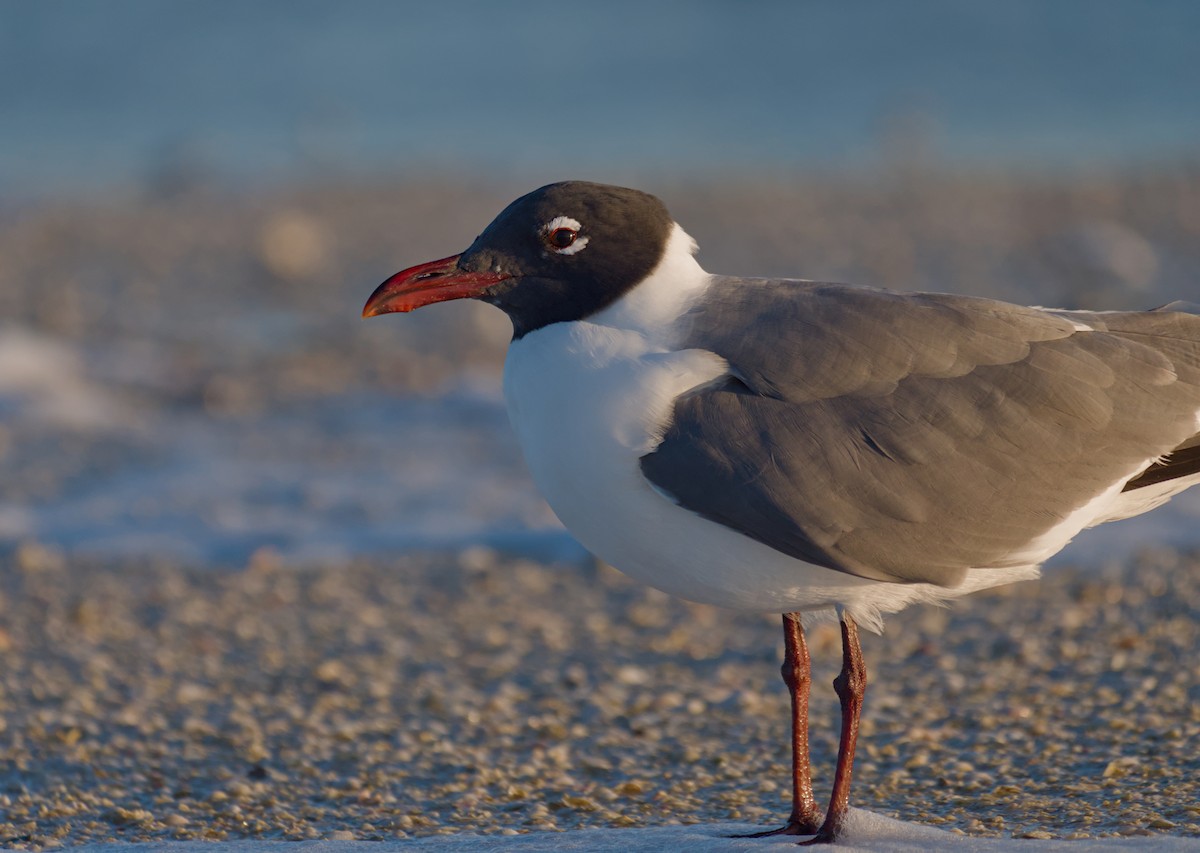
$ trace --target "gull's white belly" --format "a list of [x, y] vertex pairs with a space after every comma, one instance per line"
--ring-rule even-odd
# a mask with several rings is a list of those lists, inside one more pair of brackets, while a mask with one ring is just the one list
[[657, 490], [641, 473], [639, 459], [656, 447], [678, 394], [722, 377], [728, 366], [716, 355], [700, 350], [666, 352], [652, 348], [641, 334], [585, 322], [553, 324], [512, 343], [506, 360], [504, 386], [510, 417], [535, 482], [564, 525], [594, 554], [632, 577], [685, 599], [734, 608], [781, 612], [845, 606], [869, 624], [878, 622], [878, 613], [898, 610], [910, 603], [945, 598], [990, 585], [979, 574], [953, 591], [922, 584], [877, 583], [805, 563], [680, 507]]

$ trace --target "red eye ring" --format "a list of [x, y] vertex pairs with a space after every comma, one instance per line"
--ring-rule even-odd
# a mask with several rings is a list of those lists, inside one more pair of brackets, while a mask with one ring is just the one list
[[560, 227], [547, 234], [546, 241], [552, 248], [561, 250], [569, 247], [575, 242], [578, 237], [578, 231], [567, 227]]

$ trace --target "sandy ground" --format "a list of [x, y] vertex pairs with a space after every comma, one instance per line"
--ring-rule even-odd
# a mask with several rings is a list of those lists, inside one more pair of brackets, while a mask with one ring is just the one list
[[[377, 445], [344, 437], [389, 428], [388, 405], [352, 425], [338, 418], [370, 399], [422, 398], [436, 409], [449, 383], [494, 382], [507, 335], [502, 317], [483, 306], [442, 306], [393, 322], [360, 323], [357, 311], [375, 283], [402, 266], [459, 251], [520, 187], [403, 178], [374, 185], [326, 185], [247, 196], [203, 187], [157, 186], [101, 199], [0, 208], [0, 391], [0, 844], [19, 848], [137, 839], [382, 839], [466, 831], [495, 833], [701, 821], [777, 822], [786, 807], [786, 701], [777, 673], [778, 619], [731, 614], [669, 600], [588, 563], [557, 566], [473, 547], [442, 557], [344, 555], [298, 565], [259, 548], [264, 517], [279, 530], [315, 507], [330, 531], [390, 512], [378, 497], [394, 491], [415, 511], [436, 492], [432, 520], [470, 512], [522, 529], [545, 518], [522, 496], [520, 513], [487, 515], [505, 500], [399, 466], [352, 500], [356, 477], [419, 428], [435, 433], [437, 410], [403, 421]], [[1200, 834], [1200, 565], [1165, 549], [1105, 571], [1095, 564], [941, 609], [918, 609], [890, 620], [887, 637], [865, 640], [871, 681], [854, 798], [865, 809], [978, 835]], [[1048, 179], [910, 173], [664, 186], [647, 181], [699, 241], [707, 269], [746, 274], [782, 274], [993, 295], [1033, 303], [1106, 308], [1200, 299], [1200, 168], [1185, 166], [1134, 174]], [[815, 628], [814, 744], [819, 785], [829, 782], [836, 729], [836, 631]], [[174, 524], [243, 532], [246, 547], [182, 552], [162, 545]], [[279, 475], [289, 456], [345, 473], [332, 496]], [[162, 471], [207, 469], [212, 444], [239, 446], [231, 467], [211, 470], [200, 499]], [[456, 417], [483, 430], [500, 410], [459, 401]], [[271, 460], [269, 484], [236, 479], [240, 460]], [[506, 441], [471, 445], [502, 483], [511, 465], [482, 458]], [[100, 557], [79, 533], [123, 546]], [[170, 510], [154, 536], [138, 530]]]
[[[704, 821], [775, 822], [786, 808], [786, 703], [776, 670], [780, 646], [775, 620], [685, 604], [639, 587], [607, 568], [546, 566], [473, 551], [459, 557], [295, 570], [261, 562], [241, 572], [189, 571], [169, 565], [87, 565], [29, 546], [3, 565], [2, 656], [4, 844], [29, 847], [124, 839], [377, 839], [472, 830], [487, 833]], [[962, 602], [950, 610], [919, 608], [891, 620], [887, 636], [864, 641], [871, 679], [854, 795], [862, 808], [970, 833], [1056, 836], [1157, 833], [1200, 834], [1200, 566], [1170, 554], [1148, 556], [1121, 578], [1070, 572]], [[818, 785], [829, 780], [838, 714], [829, 684], [838, 656], [833, 625], [812, 630], [817, 686], [813, 712]]]

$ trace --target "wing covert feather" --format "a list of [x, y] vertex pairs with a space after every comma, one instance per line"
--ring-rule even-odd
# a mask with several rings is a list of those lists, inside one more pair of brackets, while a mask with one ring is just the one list
[[[906, 294], [827, 284], [727, 279], [683, 319], [681, 345], [711, 350], [729, 362], [735, 379], [679, 398], [661, 444], [641, 460], [644, 475], [683, 506], [800, 559], [867, 578], [955, 585], [970, 567], [1000, 566], [1088, 501], [1195, 435], [1200, 399], [1200, 316], [1156, 312], [1105, 314], [1042, 311], [976, 298], [934, 294]], [[1079, 331], [1082, 322], [1099, 331]]]

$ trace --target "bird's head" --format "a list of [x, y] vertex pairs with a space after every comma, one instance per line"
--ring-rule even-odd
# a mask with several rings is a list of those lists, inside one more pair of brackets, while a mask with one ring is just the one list
[[390, 277], [373, 292], [363, 309], [364, 318], [392, 312], [406, 312], [437, 302], [463, 298], [479, 299], [503, 309], [513, 322], [515, 339], [551, 323], [582, 319], [610, 305], [649, 274], [663, 256], [674, 222], [658, 198], [635, 189], [573, 181], [548, 185], [517, 199], [505, 208], [462, 254], [410, 267]]

